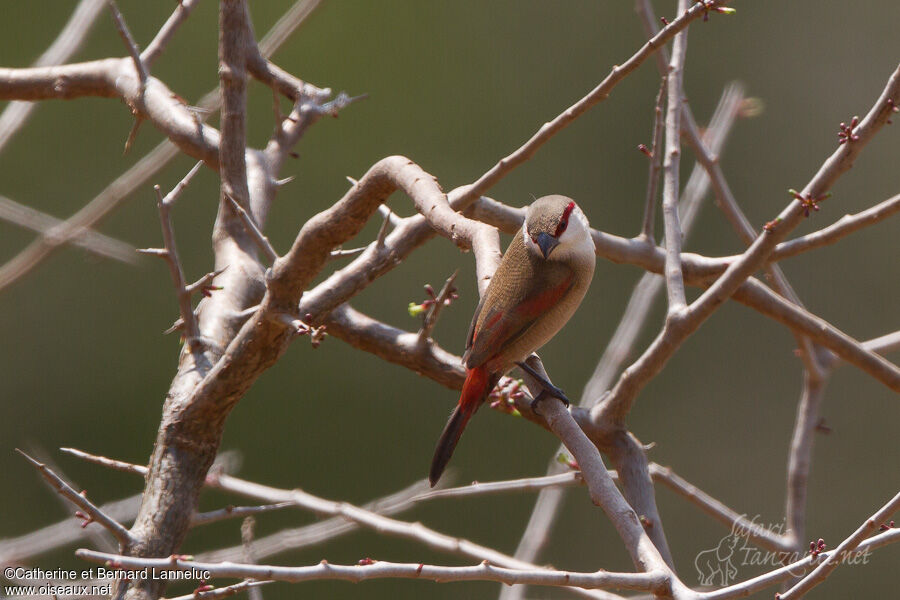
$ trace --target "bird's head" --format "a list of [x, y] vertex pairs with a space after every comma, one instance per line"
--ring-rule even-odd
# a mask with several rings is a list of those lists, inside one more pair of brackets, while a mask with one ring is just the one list
[[523, 231], [524, 241], [529, 250], [536, 253], [546, 260], [567, 260], [584, 253], [593, 256], [594, 248], [591, 238], [589, 225], [586, 216], [572, 199], [562, 195], [550, 195], [537, 199], [528, 207]]

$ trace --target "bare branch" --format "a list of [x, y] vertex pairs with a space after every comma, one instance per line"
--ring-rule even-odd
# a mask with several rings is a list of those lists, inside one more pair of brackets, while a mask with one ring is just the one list
[[865, 342], [862, 344], [867, 350], [881, 354], [885, 354], [900, 350], [900, 330]]
[[259, 81], [271, 87], [275, 91], [283, 94], [295, 102], [301, 100], [304, 96], [322, 99], [330, 94], [330, 90], [321, 90], [299, 79], [275, 65], [266, 58], [271, 55], [274, 46], [283, 44], [289, 35], [298, 28], [315, 9], [319, 5], [321, 0], [298, 0], [278, 21], [264, 39], [257, 44], [253, 43], [249, 50], [247, 67], [250, 74]]
[[[667, 25], [625, 62], [614, 67], [606, 78], [585, 96], [552, 120], [546, 123], [526, 142], [511, 154], [505, 157], [466, 189], [463, 196], [464, 200], [472, 200], [484, 193], [512, 170], [532, 157], [539, 147], [591, 108], [606, 99], [615, 86], [670, 40], [675, 35], [686, 28], [690, 22], [703, 15], [707, 9], [700, 3], [695, 3], [691, 8]], [[724, 6], [727, 0], [710, 0], [705, 3], [710, 7]]]
[[[415, 497], [413, 501], [422, 501], [435, 499], [490, 495], [509, 492], [525, 492], [541, 490], [553, 487], [564, 487], [579, 486], [584, 484], [584, 478], [579, 471], [571, 471], [563, 473], [539, 477], [524, 478], [504, 481], [484, 482], [475, 482], [467, 486], [430, 491]], [[610, 477], [617, 478], [615, 472], [609, 472]]]
[[[542, 390], [534, 398], [540, 402], [540, 410], [549, 427], [571, 453], [579, 465], [594, 504], [601, 507], [620, 535], [635, 566], [643, 572], [655, 571], [666, 574], [667, 586], [671, 590], [677, 591], [684, 588], [645, 531], [634, 509], [627, 503], [610, 477], [596, 446], [586, 435], [560, 400], [549, 397], [544, 387], [525, 371], [524, 376], [530, 390]], [[533, 369], [549, 381], [540, 361], [534, 353], [527, 361]]]
[[383, 359], [406, 367], [452, 389], [461, 389], [465, 375], [460, 357], [447, 352], [435, 343], [424, 345], [420, 344], [418, 334], [393, 327], [357, 311], [348, 304], [343, 304], [331, 312], [324, 320], [330, 334], [359, 349], [376, 355]]
[[199, 0], [179, 0], [178, 4], [170, 17], [160, 29], [157, 34], [140, 55], [140, 62], [149, 67], [160, 57], [182, 23], [187, 20], [193, 10], [199, 2]]
[[254, 506], [227, 506], [221, 509], [202, 513], [198, 513], [193, 516], [191, 526], [199, 526], [235, 518], [243, 518], [258, 514], [276, 511], [285, 508], [293, 506], [291, 503], [287, 502], [269, 504]]
[[249, 579], [236, 584], [201, 592], [194, 592], [193, 593], [175, 597], [168, 600], [216, 600], [220, 598], [225, 598], [239, 593], [245, 590], [249, 592], [257, 588], [275, 582], [272, 580], [266, 580], [260, 581]]
[[[454, 286], [454, 281], [458, 273], [457, 269], [445, 282], [443, 286], [436, 296], [432, 299], [432, 303], [425, 313], [422, 327], [419, 332], [419, 343], [424, 344], [430, 339], [432, 331], [437, 323], [438, 318], [444, 306], [450, 304], [453, 298], [456, 298], [456, 289]], [[431, 290], [430, 286], [426, 288]]]
[[802, 597], [814, 587], [824, 581], [837, 566], [869, 536], [878, 529], [882, 523], [900, 508], [900, 492], [867, 520], [852, 534], [848, 537], [832, 552], [808, 575], [789, 590], [782, 594], [776, 594], [776, 600], [789, 600]]
[[[682, 106], [683, 112], [684, 130], [698, 160], [706, 169], [711, 180], [716, 196], [717, 204], [722, 210], [736, 232], [748, 246], [758, 235], [738, 205], [727, 183], [717, 157], [705, 147], [696, 122], [686, 102]], [[776, 290], [794, 303], [803, 306], [799, 299], [779, 266], [770, 264], [765, 267], [773, 282]], [[801, 357], [807, 369], [816, 376], [821, 376], [821, 368], [817, 360], [817, 352], [805, 337], [797, 336], [798, 344], [802, 350]], [[638, 0], [638, 10], [648, 35], [653, 35], [657, 30], [656, 20], [649, 0]], [[658, 55], [665, 58], [665, 48]]]
[[650, 466], [650, 473], [654, 480], [660, 482], [673, 491], [693, 503], [726, 527], [731, 530], [738, 528], [748, 539], [762, 547], [775, 551], [791, 552], [795, 549], [792, 541], [781, 535], [763, 527], [749, 519], [744, 515], [738, 513], [718, 500], [674, 473], [670, 467], [663, 467], [654, 463]]
[[663, 109], [666, 97], [667, 78], [663, 77], [661, 82], [654, 109], [654, 124], [651, 145], [649, 152], [649, 168], [643, 220], [640, 235], [651, 241], [654, 237], [655, 211], [659, 180], [659, 173], [662, 166], [662, 143], [665, 121]]
[[135, 69], [139, 76], [142, 88], [146, 85], [149, 75], [141, 57], [139, 48], [125, 22], [124, 18], [119, 10], [115, 0], [106, 0], [118, 32], [123, 40], [134, 64]]
[[86, 522], [96, 522], [109, 531], [118, 541], [123, 550], [128, 550], [134, 541], [128, 530], [87, 499], [85, 494], [77, 492], [44, 464], [34, 459], [21, 450], [15, 450], [40, 471], [41, 475], [52, 485], [57, 492], [69, 500], [84, 512], [84, 516], [78, 515]]
[[[34, 62], [32, 66], [45, 66], [61, 64], [77, 51], [92, 28], [104, 5], [106, 0], [81, 0], [76, 7], [69, 20], [49, 48]], [[0, 116], [0, 152], [16, 133], [25, 123], [36, 105], [29, 102], [14, 102], [9, 103]]]
[[[795, 577], [797, 573], [809, 570], [814, 560], [811, 556], [807, 557], [746, 581], [714, 591], [699, 594], [699, 600], [729, 600], [746, 597], [772, 586]], [[858, 554], [863, 554], [882, 547], [892, 543], [900, 542], [900, 528], [894, 528], [864, 540], [857, 548]], [[831, 556], [832, 552], [821, 552], [818, 556], [823, 560]], [[840, 557], [844, 560], [853, 561], [853, 556]]]
[[179, 305], [179, 311], [184, 324], [185, 340], [197, 362], [201, 362], [199, 357], [202, 353], [204, 345], [193, 307], [191, 292], [188, 288], [177, 251], [170, 212], [171, 207], [199, 170], [203, 163], [199, 161], [173, 189], [164, 198], [158, 185], [154, 186], [158, 199], [157, 203], [159, 212], [165, 247], [165, 251], [158, 255], [166, 261], [169, 268]]
[[[590, 406], [608, 389], [617, 373], [628, 358], [648, 316], [654, 300], [663, 285], [662, 278], [652, 273], [646, 273], [641, 277], [630, 298], [618, 327], [609, 342], [582, 394], [580, 406]], [[554, 486], [541, 490], [516, 552], [516, 557], [525, 560], [534, 561], [543, 545], [563, 498], [562, 490]], [[738, 106], [744, 97], [739, 85], [731, 83], [724, 91], [707, 129], [705, 140], [719, 153], [735, 121]], [[679, 208], [685, 240], [691, 230], [701, 203], [709, 188], [709, 179], [701, 165], [696, 164], [684, 190]], [[518, 600], [524, 593], [523, 588], [502, 588], [501, 600]], [[660, 526], [650, 532], [658, 548], [666, 544]], [[472, 213], [485, 217], [488, 213], [486, 200], [474, 204]], [[550, 461], [547, 474], [557, 473], [560, 467], [554, 456]], [[658, 143], [654, 142], [654, 161], [662, 155]], [[657, 125], [661, 127], [664, 122], [661, 108]], [[625, 487], [626, 499], [635, 502], [629, 496], [630, 488]], [[658, 178], [651, 169], [650, 177]], [[653, 515], [644, 514], [649, 519]]]
[[[319, 515], [330, 515], [385, 534], [414, 540], [435, 549], [458, 554], [479, 560], [487, 560], [494, 564], [510, 568], [526, 570], [535, 569], [535, 565], [515, 559], [499, 552], [464, 539], [451, 537], [425, 527], [420, 523], [409, 523], [390, 518], [345, 502], [335, 502], [317, 497], [298, 489], [284, 490], [246, 481], [229, 475], [219, 475], [206, 478], [205, 484], [221, 490], [272, 503], [288, 502], [295, 506], [311, 511]], [[64, 452], [100, 465], [144, 476], [149, 471], [146, 467], [94, 455], [71, 448], [62, 448]], [[424, 488], [424, 483], [403, 492], [407, 498], [419, 494]], [[404, 510], [405, 500], [398, 501], [391, 499], [391, 503], [396, 502], [401, 506], [393, 506], [390, 510]], [[587, 596], [609, 600], [609, 595], [599, 595], [591, 593]], [[374, 505], [373, 510], [380, 509]]]
[[[686, 306], [686, 301], [681, 260], [682, 231], [678, 213], [681, 126], [682, 104], [682, 78], [687, 45], [687, 28], [674, 37], [672, 56], [668, 67], [667, 88], [666, 140], [663, 167], [663, 196], [662, 203], [665, 231], [665, 242], [666, 252], [665, 275], [668, 303], [667, 319], [680, 319]], [[679, 0], [677, 9], [679, 16], [686, 13], [691, 3], [687, 0]]]
[[[16, 202], [4, 196], [0, 196], [0, 219], [51, 237], [61, 227], [63, 222], [51, 216], [25, 205]], [[136, 263], [135, 250], [131, 245], [89, 229], [85, 229], [70, 237], [69, 242], [99, 256], [131, 264]]]
[[[736, 261], [687, 309], [686, 316], [675, 327], [666, 327], [640, 358], [623, 374], [607, 399], [595, 408], [594, 415], [600, 422], [610, 418], [621, 421], [628, 412], [638, 393], [664, 366], [685, 340], [760, 267], [764, 264], [777, 244], [801, 222], [807, 209], [803, 200], [795, 199], [779, 214], [777, 226], [757, 238], [747, 251]], [[881, 95], [855, 131], [859, 139], [850, 144], [842, 144], [826, 161], [800, 194], [804, 198], [820, 198], [844, 172], [848, 170], [859, 153], [893, 113], [893, 103], [900, 102], [900, 67], [892, 75]], [[900, 379], [895, 387], [900, 391]]]
[[810, 250], [819, 248], [836, 242], [846, 236], [865, 227], [878, 223], [884, 220], [900, 211], [900, 193], [868, 209], [852, 215], [846, 215], [831, 225], [807, 235], [779, 244], [772, 253], [772, 260], [782, 260]]
[[174, 556], [170, 559], [142, 559], [81, 549], [75, 552], [77, 557], [100, 564], [110, 562], [125, 568], [148, 568], [181, 571], [199, 570], [208, 571], [213, 577], [236, 577], [252, 579], [267, 579], [294, 583], [316, 580], [343, 580], [357, 582], [373, 579], [390, 578], [423, 579], [437, 582], [466, 581], [495, 581], [509, 584], [520, 583], [554, 586], [573, 586], [587, 589], [612, 588], [652, 591], [664, 588], [663, 578], [656, 574], [620, 573], [601, 571], [594, 573], [567, 572], [536, 568], [527, 570], [513, 569], [494, 566], [487, 560], [476, 566], [458, 567], [362, 560], [357, 565], [336, 565], [323, 560], [318, 565], [303, 567], [289, 567], [232, 563], [204, 563], [180, 559]]
[[239, 216], [246, 230], [252, 237], [258, 246], [264, 253], [271, 263], [274, 263], [279, 257], [266, 236], [264, 235], [253, 221], [249, 213], [242, 207], [229, 195], [225, 193], [224, 197], [229, 203], [231, 207]]
[[[64, 520], [23, 535], [17, 537], [0, 540], [0, 563], [9, 564], [29, 562], [35, 557], [82, 540], [88, 536], [87, 529], [83, 528], [69, 516]], [[138, 494], [123, 499], [103, 504], [98, 508], [112, 519], [122, 523], [129, 522], [137, 512], [142, 495]]]
[[[287, 552], [314, 546], [358, 529], [359, 525], [339, 517], [334, 517], [301, 527], [284, 529], [253, 541], [253, 554], [257, 560]], [[360, 507], [366, 510], [387, 516], [403, 512], [416, 505], [412, 498], [429, 488], [427, 482], [420, 481], [387, 496], [370, 502]], [[206, 562], [237, 561], [243, 558], [243, 546], [236, 546], [197, 554], [197, 559]], [[215, 477], [210, 484], [215, 485]]]

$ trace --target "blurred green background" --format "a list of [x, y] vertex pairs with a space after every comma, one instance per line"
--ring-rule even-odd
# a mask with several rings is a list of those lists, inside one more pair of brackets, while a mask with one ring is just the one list
[[[274, 203], [266, 232], [277, 249], [286, 250], [303, 221], [339, 198], [354, 178], [383, 156], [405, 154], [437, 177], [446, 190], [472, 181], [589, 89], [644, 41], [631, 2], [326, 0], [275, 57], [277, 64], [318, 85], [371, 96], [309, 131], [281, 176], [297, 176]], [[142, 481], [57, 455], [56, 447], [71, 446], [143, 464], [147, 460], [179, 349], [177, 339], [160, 334], [178, 315], [168, 271], [150, 258], [131, 268], [67, 248], [0, 295], [1, 373], [0, 468], [6, 493], [0, 495], [0, 537], [18, 536], [70, 514], [12, 448], [43, 448], [96, 501], [110, 500], [140, 491]], [[685, 90], [699, 121], [706, 122], [725, 83], [737, 79], [767, 106], [760, 118], [737, 123], [721, 160], [731, 188], [756, 228], [784, 207], [787, 187], [801, 188], [836, 146], [838, 123], [868, 110], [897, 63], [900, 5], [894, 0], [859, 2], [758, 0], [732, 3], [739, 13], [690, 27]], [[329, 338], [316, 352], [302, 338], [251, 390], [230, 417], [222, 447], [242, 452], [244, 478], [362, 504], [423, 478], [455, 392]], [[642, 441], [657, 443], [649, 455], [736, 509], [767, 524], [782, 520], [787, 449], [802, 378], [792, 338], [784, 329], [743, 306], [728, 303], [699, 330], [641, 395], [628, 423]], [[581, 203], [595, 227], [628, 237], [639, 231], [647, 162], [634, 146], [650, 141], [651, 113], [659, 79], [650, 60], [603, 103], [570, 126], [489, 193], [515, 206], [547, 193], [566, 193]], [[0, 158], [0, 193], [61, 218], [75, 212], [162, 138], [146, 124], [129, 156], [121, 155], [132, 117], [119, 100], [81, 99], [43, 103]], [[833, 376], [822, 411], [834, 433], [818, 437], [810, 482], [809, 535], [833, 546], [898, 490], [897, 396], [853, 367], [842, 367]], [[860, 340], [898, 329], [897, 219], [782, 265], [809, 308]], [[399, 327], [417, 329], [405, 305], [423, 299], [422, 284], [438, 285], [459, 266], [461, 298], [443, 315], [434, 337], [447, 349], [461, 354], [466, 326], [476, 302], [472, 259], [438, 238], [352, 301], [356, 307]], [[615, 326], [640, 271], [600, 261], [590, 294], [574, 320], [541, 353], [555, 381], [577, 398]], [[557, 443], [548, 433], [521, 421], [485, 409], [472, 423], [452, 462], [458, 482], [541, 475]], [[401, 517], [513, 553], [535, 497], [525, 494], [427, 504]], [[573, 490], [541, 561], [572, 570], [629, 569], [630, 561], [612, 527], [581, 490]], [[900, 131], [886, 128], [798, 233], [809, 232], [898, 192]], [[179, 33], [153, 72], [190, 103], [216, 84], [216, 2], [204, 1]], [[26, 67], [56, 37], [74, 2], [3, 2], [0, 64]], [[352, 586], [340, 581], [265, 588], [266, 600], [306, 594], [329, 598], [491, 598], [498, 585], [381, 581]], [[174, 211], [176, 234], [189, 278], [208, 271], [218, 181], [206, 170], [193, 183]], [[386, 560], [467, 564], [403, 541], [359, 531], [324, 546], [275, 558], [278, 564], [349, 563], [366, 556]], [[694, 557], [728, 532], [683, 500], [660, 488], [657, 498], [680, 575], [695, 584]], [[896, 594], [897, 547], [872, 555], [869, 566], [840, 568], [811, 598], [886, 597]], [[152, 187], [147, 184], [101, 224], [100, 230], [142, 248], [161, 243]], [[710, 255], [739, 252], [741, 244], [710, 202], [685, 248]], [[120, 5], [139, 43], [148, 43], [174, 3], [121, 0]], [[105, 13], [75, 60], [123, 55], [122, 43]], [[189, 554], [240, 542], [238, 521], [195, 530], [182, 548]], [[250, 100], [250, 142], [260, 146], [271, 132], [271, 93], [254, 83]], [[258, 518], [258, 536], [314, 520], [303, 512], [283, 512]], [[0, 223], [0, 257], [6, 261], [32, 240], [34, 234]], [[282, 0], [252, 3], [253, 18], [260, 36], [291, 3]], [[170, 189], [193, 162], [181, 156], [152, 181]], [[44, 568], [79, 565], [68, 549], [39, 558]], [[205, 510], [238, 500], [207, 493], [201, 501]], [[658, 310], [640, 342], [643, 349], [661, 323]], [[566, 596], [557, 590], [532, 588], [529, 598]], [[410, 203], [395, 195], [391, 206], [409, 215]], [[675, 2], [655, 2], [658, 12], [672, 16]], [[374, 224], [357, 240], [364, 243], [374, 235]], [[740, 579], [760, 572], [744, 565]]]

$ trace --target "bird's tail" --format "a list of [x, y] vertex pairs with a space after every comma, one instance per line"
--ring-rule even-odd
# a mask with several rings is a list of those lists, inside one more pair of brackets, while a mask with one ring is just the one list
[[496, 378], [490, 375], [484, 367], [477, 367], [472, 369], [468, 369], [458, 405], [454, 408], [442, 432], [437, 444], [431, 465], [429, 476], [429, 480], [432, 487], [436, 484], [446, 467], [452, 455], [462, 433], [468, 422], [484, 401], [486, 397], [496, 383]]

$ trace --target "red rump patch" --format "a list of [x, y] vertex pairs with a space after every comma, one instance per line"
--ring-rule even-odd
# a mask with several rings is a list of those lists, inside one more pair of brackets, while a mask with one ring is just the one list
[[575, 202], [570, 202], [566, 207], [563, 214], [561, 219], [553, 236], [558, 238], [565, 230], [566, 230], [570, 216], [575, 206]]

